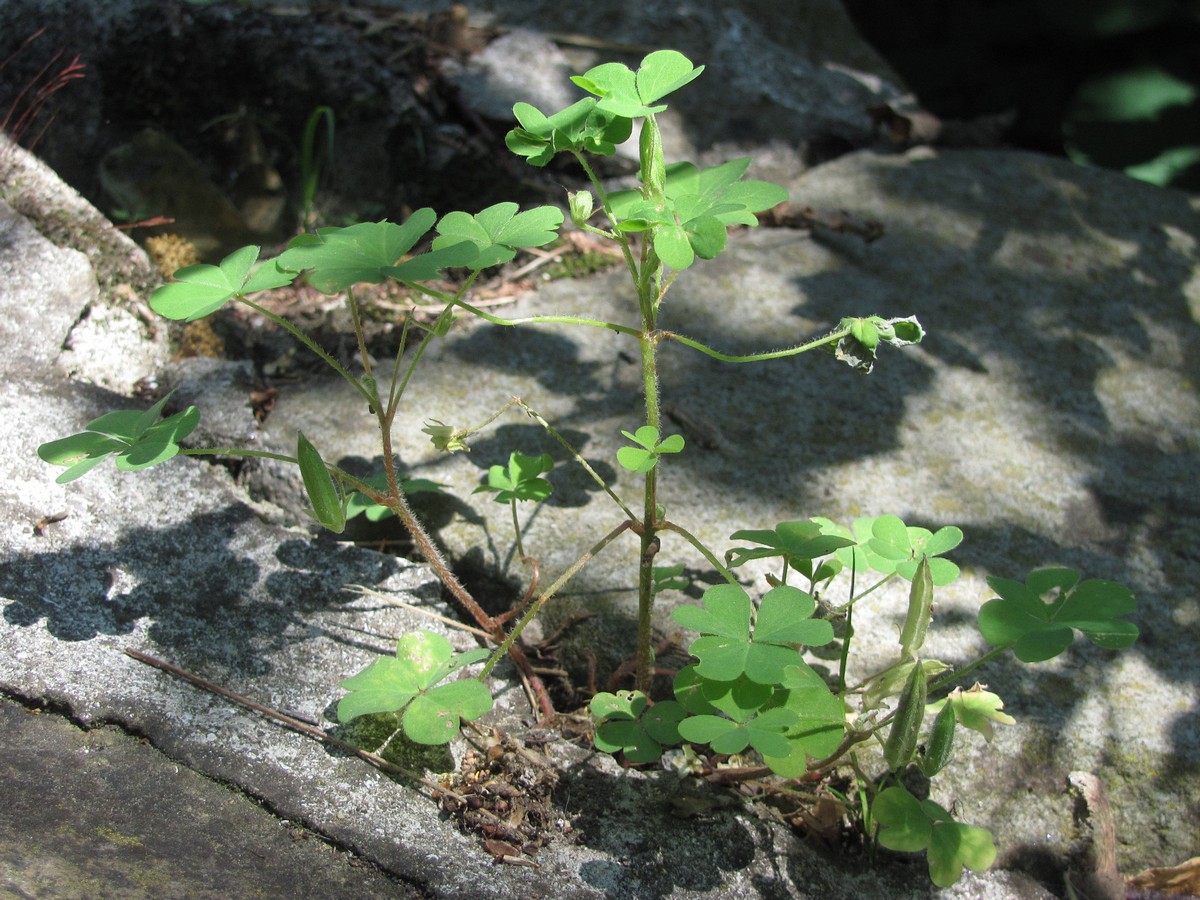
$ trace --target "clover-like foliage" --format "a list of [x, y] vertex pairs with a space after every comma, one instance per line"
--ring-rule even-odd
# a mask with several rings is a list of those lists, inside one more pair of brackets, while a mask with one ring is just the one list
[[701, 636], [688, 649], [700, 659], [696, 671], [705, 678], [720, 681], [732, 681], [744, 674], [752, 681], [761, 684], [776, 684], [783, 680], [786, 669], [801, 660], [794, 645], [822, 646], [833, 640], [833, 629], [829, 622], [810, 618], [816, 607], [815, 600], [806, 592], [788, 585], [777, 586], [765, 594], [752, 623], [752, 603], [745, 590], [734, 583], [710, 587], [702, 596], [703, 608], [690, 605], [679, 606], [671, 613], [678, 624], [700, 632]]
[[596, 721], [594, 743], [600, 751], [611, 753], [623, 752], [630, 763], [646, 763], [659, 759], [665, 746], [676, 745], [682, 740], [677, 727], [687, 714], [683, 707], [675, 701], [662, 701], [652, 705], [644, 694], [638, 691], [620, 691], [615, 693], [601, 692], [593, 697], [589, 708]]
[[255, 269], [260, 247], [246, 246], [229, 254], [217, 266], [202, 264], [186, 267], [177, 271], [174, 282], [158, 287], [151, 296], [150, 305], [155, 312], [169, 319], [191, 321], [202, 318], [214, 312], [234, 297], [283, 286], [292, 283], [296, 273], [282, 269], [270, 261]]
[[[732, 534], [730, 539], [754, 542], [761, 546], [749, 548], [738, 547], [730, 549], [726, 554], [726, 560], [731, 569], [754, 559], [779, 557], [790, 567], [809, 577], [819, 576], [812, 566], [813, 561], [830, 554], [839, 549], [854, 546], [856, 540], [846, 535], [828, 533], [819, 521], [814, 520], [780, 522], [773, 530], [762, 529], [740, 530]], [[836, 574], [836, 570], [829, 570], [828, 577]]]
[[1137, 626], [1121, 618], [1133, 611], [1135, 604], [1133, 593], [1125, 585], [1097, 579], [1079, 583], [1079, 573], [1065, 568], [1043, 568], [1030, 573], [1024, 584], [1008, 579], [989, 576], [988, 583], [1000, 597], [984, 604], [979, 613], [979, 627], [984, 638], [994, 646], [1012, 645], [1014, 653], [1022, 662], [1039, 662], [1055, 658], [1072, 643], [1075, 631], [1082, 632], [1093, 644], [1106, 649], [1123, 649], [1133, 644], [1139, 633]]
[[441, 269], [469, 264], [479, 254], [474, 244], [467, 241], [403, 259], [430, 229], [436, 220], [436, 214], [430, 207], [414, 211], [403, 224], [384, 221], [318, 229], [315, 234], [302, 234], [292, 239], [287, 249], [275, 261], [281, 269], [296, 272], [308, 269], [308, 284], [324, 293], [336, 293], [359, 283], [380, 283], [389, 277], [408, 282], [418, 282], [435, 278]]
[[739, 158], [702, 171], [687, 161], [667, 166], [663, 196], [646, 198], [638, 191], [623, 191], [609, 195], [610, 206], [621, 232], [652, 231], [655, 251], [664, 263], [676, 269], [686, 269], [697, 258], [712, 259], [724, 249], [728, 225], [757, 226], [756, 213], [769, 209], [788, 199], [788, 192], [780, 186], [762, 181], [740, 181], [750, 162], [750, 158]]
[[719, 681], [703, 677], [696, 666], [687, 666], [677, 674], [674, 689], [677, 701], [692, 716], [679, 723], [680, 736], [693, 743], [708, 743], [715, 752], [734, 753], [752, 745], [771, 769], [784, 777], [798, 777], [806, 772], [809, 757], [824, 757], [837, 747], [844, 732], [844, 706], [817, 673], [797, 656], [784, 670], [780, 680], [773, 684], [759, 684], [742, 675], [731, 681]]
[[[396, 515], [390, 507], [377, 503], [359, 491], [353, 491], [348, 496], [345, 513], [348, 520], [361, 515], [369, 521], [376, 523]], [[401, 492], [406, 496], [422, 493], [442, 493], [446, 485], [428, 479], [403, 477], [398, 475], [397, 480]], [[385, 494], [388, 489], [386, 476], [382, 473], [360, 479], [364, 484]]]
[[983, 871], [992, 865], [997, 854], [991, 834], [985, 829], [956, 822], [945, 808], [930, 800], [920, 801], [903, 787], [895, 786], [883, 790], [872, 803], [873, 816], [880, 826], [878, 841], [883, 847], [900, 852], [927, 852], [930, 879], [939, 887], [949, 887], [960, 879], [964, 866], [974, 871]]
[[659, 50], [649, 54], [642, 60], [636, 73], [621, 63], [606, 63], [592, 68], [580, 76], [572, 76], [571, 80], [589, 93], [601, 98], [598, 104], [600, 110], [630, 119], [653, 115], [666, 109], [666, 105], [651, 105], [689, 83], [702, 73], [704, 66], [695, 67], [683, 54], [672, 50]]
[[[964, 537], [962, 531], [954, 526], [944, 526], [935, 533], [916, 526], [907, 526], [897, 515], [886, 515], [875, 518], [865, 517], [854, 521], [852, 533], [857, 545], [838, 550], [836, 556], [845, 565], [860, 573], [868, 568], [884, 574], [896, 573], [910, 582], [915, 575], [922, 556], [928, 557], [932, 584], [939, 587], [952, 583], [959, 575], [959, 567], [941, 556], [959, 545]], [[847, 535], [847, 530], [820, 518], [826, 533]]]
[[439, 236], [433, 240], [433, 252], [450, 251], [464, 243], [475, 248], [475, 256], [464, 263], [476, 271], [506, 262], [513, 258], [517, 249], [542, 246], [553, 241], [565, 217], [558, 207], [544, 206], [521, 212], [515, 202], [502, 202], [489, 207], [474, 215], [463, 212], [452, 212], [443, 217], [437, 226]]
[[553, 468], [553, 460], [549, 453], [535, 456], [512, 452], [507, 467], [499, 465], [491, 466], [487, 478], [487, 483], [476, 488], [473, 493], [495, 492], [495, 501], [505, 503], [512, 501], [543, 501], [552, 493], [553, 485], [539, 475]]
[[677, 453], [683, 450], [685, 442], [681, 435], [676, 434], [665, 437], [660, 442], [658, 429], [649, 425], [640, 426], [634, 434], [623, 430], [621, 434], [638, 445], [634, 447], [623, 447], [618, 449], [617, 458], [620, 465], [628, 470], [639, 473], [649, 472], [657, 465], [660, 455]]
[[170, 397], [168, 393], [147, 411], [126, 410], [109, 412], [89, 422], [85, 431], [40, 445], [37, 452], [41, 460], [51, 464], [68, 468], [55, 479], [57, 483], [63, 484], [79, 478], [110, 455], [114, 455], [117, 468], [124, 471], [137, 471], [174, 458], [181, 449], [179, 443], [195, 429], [201, 415], [194, 405], [159, 421], [159, 415]]
[[585, 98], [557, 113], [547, 116], [535, 107], [526, 103], [516, 103], [512, 112], [520, 125], [505, 136], [506, 146], [514, 153], [525, 158], [532, 166], [543, 167], [559, 152], [586, 152], [597, 155], [613, 155], [616, 146], [628, 140], [632, 133], [632, 119], [598, 108], [596, 99]]
[[344, 724], [361, 715], [382, 712], [402, 712], [402, 728], [409, 739], [422, 744], [441, 744], [449, 742], [458, 732], [462, 721], [471, 721], [487, 713], [493, 707], [491, 695], [483, 683], [474, 678], [442, 683], [452, 672], [487, 658], [488, 650], [481, 648], [456, 654], [447, 638], [434, 632], [418, 631], [404, 634], [397, 643], [396, 656], [377, 659], [361, 672], [342, 682], [342, 688], [350, 692], [338, 702], [337, 719]]

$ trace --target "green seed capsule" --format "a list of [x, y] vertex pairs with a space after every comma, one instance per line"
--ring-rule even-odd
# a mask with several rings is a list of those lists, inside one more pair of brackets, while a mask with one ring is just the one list
[[914, 665], [899, 701], [893, 723], [884, 747], [885, 762], [892, 771], [902, 768], [913, 758], [925, 712], [927, 689], [927, 681], [924, 669], [918, 659]]
[[336, 533], [341, 533], [345, 527], [345, 512], [340, 494], [330, 474], [319, 453], [302, 433], [298, 433], [297, 444], [297, 456], [304, 485], [318, 522], [324, 527]]
[[928, 777], [934, 776], [948, 763], [951, 756], [957, 718], [952, 704], [948, 699], [936, 718], [926, 744], [925, 756], [921, 764], [922, 772]]

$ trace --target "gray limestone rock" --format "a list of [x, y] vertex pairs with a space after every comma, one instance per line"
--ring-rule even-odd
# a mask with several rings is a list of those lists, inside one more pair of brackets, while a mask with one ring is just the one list
[[[721, 554], [732, 531], [823, 514], [840, 521], [891, 512], [923, 526], [961, 525], [963, 578], [938, 594], [927, 654], [959, 664], [984, 651], [974, 622], [991, 574], [1019, 578], [1036, 565], [1061, 564], [1131, 585], [1138, 597], [1139, 644], [1118, 655], [1079, 642], [1055, 662], [1029, 668], [998, 660], [977, 672], [1018, 720], [987, 744], [973, 732], [960, 739], [955, 763], [932, 782], [932, 797], [996, 833], [1000, 867], [939, 894], [951, 897], [1038, 897], [1041, 883], [1058, 886], [1072, 840], [1068, 772], [1095, 772], [1111, 799], [1123, 874], [1198, 855], [1195, 797], [1200, 796], [1200, 609], [1194, 596], [1200, 514], [1193, 483], [1200, 437], [1196, 346], [1200, 300], [1200, 206], [1193, 198], [1010, 150], [915, 151], [903, 155], [857, 152], [805, 171], [784, 157], [794, 201], [851, 222], [879, 222], [883, 236], [872, 243], [819, 225], [812, 231], [762, 228], [733, 236], [726, 254], [681, 276], [667, 297], [663, 326], [735, 354], [794, 344], [829, 330], [845, 315], [918, 315], [929, 335], [917, 349], [885, 353], [867, 378], [821, 355], [744, 366], [719, 363], [672, 344], [663, 351], [665, 411], [690, 444], [661, 474], [667, 513]], [[621, 771], [612, 760], [557, 741], [546, 748], [563, 770], [554, 808], [571, 828], [538, 854], [540, 868], [500, 867], [419, 791], [307, 737], [132, 660], [125, 647], [163, 657], [241, 694], [330, 729], [340, 683], [414, 627], [435, 628], [468, 647], [469, 637], [344, 585], [363, 584], [434, 612], [450, 613], [427, 569], [311, 532], [300, 502], [283, 528], [221, 468], [188, 458], [135, 475], [105, 466], [64, 487], [34, 451], [114, 406], [134, 407], [124, 389], [162, 359], [162, 339], [109, 310], [115, 283], [133, 282], [145, 259], [105, 231], [101, 216], [67, 191], [56, 216], [36, 213], [28, 172], [55, 189], [47, 169], [11, 147], [1, 158], [0, 251], [0, 459], [0, 691], [62, 711], [83, 725], [118, 724], [197, 772], [234, 786], [432, 897], [922, 897], [932, 895], [921, 861], [864, 871], [820, 854], [764, 812], [720, 803], [699, 819], [678, 819], [671, 804], [692, 788], [668, 770]], [[552, 579], [622, 518], [619, 510], [534, 422], [512, 412], [477, 437], [469, 454], [438, 455], [420, 429], [427, 419], [473, 426], [518, 394], [541, 413], [635, 506], [637, 480], [614, 463], [621, 432], [641, 424], [635, 351], [620, 333], [549, 325], [512, 329], [465, 323], [429, 350], [397, 422], [395, 449], [407, 471], [448, 484], [454, 498], [424, 509], [436, 536], [465, 571], [486, 578], [501, 606], [521, 590], [504, 507], [470, 493], [512, 449], [556, 454], [552, 500], [523, 519], [525, 544]], [[745, 64], [744, 47], [786, 51], [831, 4], [814, 3], [786, 26], [770, 20], [766, 3], [722, 7], [718, 31], [708, 10], [674, 4], [662, 24], [723, 75], [697, 82], [762, 89], [745, 114], [781, 132], [738, 136], [736, 122], [704, 118], [711, 94], [680, 107], [676, 133], [696, 147], [830, 134], [857, 141], [856, 108], [868, 94], [892, 90], [866, 50], [833, 52], [816, 41], [774, 80]], [[603, 679], [630, 653], [635, 541], [608, 548], [543, 613], [544, 634], [581, 612], [597, 614], [564, 633], [559, 660], [583, 684], [591, 652]], [[362, 399], [331, 379], [284, 386], [254, 445], [291, 452], [299, 427], [331, 458], [373, 462], [380, 452]], [[505, 316], [568, 313], [630, 323], [629, 293], [620, 272], [547, 284], [500, 309]], [[905, 591], [888, 588], [858, 607], [852, 679], [896, 658]], [[677, 630], [667, 612], [702, 591], [709, 566], [686, 542], [666, 540], [660, 561], [687, 565], [692, 588], [664, 596], [656, 624], [666, 639]], [[555, 2], [512, 13], [503, 23], [583, 32], [596, 24]], [[533, 721], [519, 689], [501, 668], [499, 722], [520, 734]], [[631, 4], [611, 37], [628, 41], [665, 9]], [[114, 345], [78, 324], [112, 316], [124, 343]], [[296, 482], [275, 471], [275, 500], [299, 495]], [[220, 423], [232, 437], [249, 430], [242, 418]], [[765, 569], [747, 566], [757, 592]]]

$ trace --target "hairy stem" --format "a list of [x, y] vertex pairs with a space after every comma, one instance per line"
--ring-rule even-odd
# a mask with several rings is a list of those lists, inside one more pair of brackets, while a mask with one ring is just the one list
[[[648, 695], [653, 677], [652, 620], [654, 593], [653, 563], [660, 545], [658, 534], [657, 465], [645, 474], [643, 515], [638, 529], [641, 545], [639, 560], [638, 595], [639, 599], [635, 680], [637, 689]], [[658, 430], [661, 424], [657, 367], [657, 335], [653, 330], [653, 314], [651, 310], [642, 317], [645, 328], [639, 340], [642, 358], [643, 386], [647, 424]], [[650, 308], [643, 304], [644, 312]]]
[[681, 343], [720, 361], [736, 363], [757, 362], [789, 357], [831, 344], [850, 334], [850, 329], [844, 328], [794, 347], [748, 355], [732, 355], [723, 353], [693, 339], [668, 331], [661, 332], [659, 337]]

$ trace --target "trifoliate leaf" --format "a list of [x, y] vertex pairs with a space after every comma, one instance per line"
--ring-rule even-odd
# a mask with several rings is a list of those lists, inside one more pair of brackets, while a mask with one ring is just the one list
[[[437, 215], [430, 207], [416, 210], [401, 226], [387, 221], [360, 223], [343, 228], [331, 227], [318, 229], [316, 234], [297, 235], [276, 262], [283, 269], [295, 272], [308, 270], [307, 282], [322, 293], [338, 293], [355, 284], [383, 282], [411, 249], [430, 230]], [[443, 257], [442, 266], [455, 264]], [[423, 265], [428, 269], [429, 263], [418, 263], [413, 268]], [[435, 263], [431, 275], [436, 274], [438, 267]], [[413, 276], [406, 280], [422, 280]]]
[[701, 677], [717, 682], [732, 682], [743, 675], [758, 684], [778, 684], [789, 666], [800, 662], [799, 654], [792, 645], [801, 643], [824, 644], [833, 639], [832, 628], [828, 622], [810, 619], [815, 604], [807, 594], [790, 586], [776, 587], [765, 596], [759, 612], [759, 625], [752, 631], [750, 625], [752, 604], [746, 592], [739, 585], [721, 584], [708, 589], [702, 598], [703, 608], [689, 605], [677, 607], [672, 614], [677, 623], [702, 633], [688, 648], [699, 660], [696, 669]]
[[984, 871], [995, 862], [996, 851], [991, 834], [985, 829], [955, 822], [946, 810], [931, 800], [919, 801], [906, 788], [895, 786], [881, 791], [872, 804], [872, 813], [880, 828], [878, 840], [882, 846], [901, 852], [927, 852], [931, 880], [939, 887], [946, 888], [957, 882], [964, 866], [975, 871]]
[[194, 406], [158, 421], [158, 417], [169, 399], [169, 393], [145, 411], [124, 410], [107, 413], [89, 422], [86, 431], [41, 445], [38, 449], [39, 457], [50, 464], [68, 467], [55, 481], [61, 484], [77, 479], [109, 456], [115, 454], [116, 468], [126, 471], [139, 470], [173, 458], [180, 452], [179, 442], [191, 434], [199, 422], [200, 414]]
[[1000, 597], [984, 604], [979, 613], [979, 630], [989, 643], [999, 646], [1012, 644], [1014, 653], [1022, 662], [1039, 662], [1053, 658], [1063, 652], [1071, 643], [1076, 629], [1098, 646], [1108, 649], [1120, 649], [1130, 646], [1139, 634], [1137, 626], [1120, 618], [1132, 612], [1136, 606], [1132, 592], [1122, 584], [1099, 580], [1088, 580], [1069, 590], [1077, 576], [1069, 570], [1052, 569], [1031, 573], [1025, 584], [1002, 578], [988, 577], [988, 583]]
[[486, 484], [476, 488], [474, 493], [490, 491], [496, 493], [495, 501], [506, 503], [513, 501], [543, 501], [553, 492], [553, 484], [539, 476], [553, 467], [553, 460], [549, 453], [535, 456], [512, 452], [507, 467], [495, 465], [490, 468]]
[[662, 701], [651, 706], [645, 695], [637, 691], [621, 691], [614, 693], [601, 692], [594, 696], [589, 708], [597, 721], [594, 740], [597, 749], [610, 753], [622, 752], [631, 763], [645, 763], [660, 758], [664, 747], [679, 743], [680, 737], [677, 727], [688, 713], [675, 701]]
[[206, 316], [214, 312], [235, 296], [283, 286], [291, 282], [296, 274], [278, 268], [275, 262], [267, 262], [252, 276], [251, 271], [258, 257], [259, 246], [247, 246], [233, 252], [224, 258], [218, 266], [203, 264], [191, 266], [179, 270], [174, 274], [175, 281], [157, 288], [150, 299], [151, 309], [168, 319], [192, 321]]
[[485, 658], [490, 654], [483, 648], [456, 654], [446, 638], [433, 632], [419, 631], [404, 634], [397, 643], [396, 656], [377, 659], [362, 671], [341, 683], [349, 693], [338, 702], [337, 719], [344, 724], [361, 715], [382, 712], [403, 711], [404, 732], [415, 742], [430, 744], [445, 743], [452, 739], [463, 720], [471, 721], [491, 710], [492, 700], [485, 686], [474, 678], [439, 684], [451, 673]]
[[467, 265], [476, 271], [512, 260], [518, 248], [541, 246], [554, 240], [564, 219], [562, 211], [556, 207], [545, 206], [518, 213], [518, 204], [510, 202], [502, 202], [487, 208], [474, 215], [459, 211], [446, 214], [437, 225], [438, 237], [434, 239], [432, 246], [435, 252], [465, 242], [475, 245], [477, 254]]

